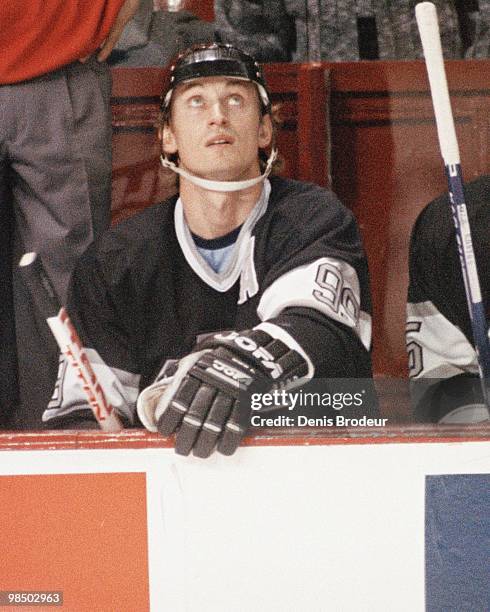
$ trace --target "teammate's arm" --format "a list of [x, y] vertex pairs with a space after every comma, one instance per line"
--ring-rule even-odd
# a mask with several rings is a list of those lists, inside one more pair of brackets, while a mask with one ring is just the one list
[[[421, 213], [412, 232], [409, 254], [409, 283], [407, 307], [406, 340], [410, 381], [410, 390], [413, 413], [417, 421], [450, 423], [477, 422], [484, 418], [483, 399], [478, 374], [478, 362], [475, 348], [470, 340], [471, 330], [468, 318], [462, 278], [458, 265], [456, 248], [445, 197], [435, 201]], [[444, 211], [448, 217], [440, 218], [440, 204], [444, 204]]]
[[141, 0], [125, 0], [125, 1], [120, 10], [115, 21], [101, 47], [97, 56], [99, 62], [105, 61], [109, 56], [120, 37], [127, 23], [133, 18], [137, 11]]

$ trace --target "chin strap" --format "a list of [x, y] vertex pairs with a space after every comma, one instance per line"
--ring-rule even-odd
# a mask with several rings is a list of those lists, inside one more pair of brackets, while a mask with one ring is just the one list
[[273, 147], [269, 156], [266, 167], [262, 175], [254, 178], [242, 181], [217, 181], [201, 178], [194, 175], [179, 167], [163, 155], [160, 155], [160, 160], [163, 167], [167, 168], [180, 175], [199, 187], [207, 190], [219, 192], [231, 192], [246, 189], [255, 185], [267, 178], [271, 171], [278, 154], [277, 148]]

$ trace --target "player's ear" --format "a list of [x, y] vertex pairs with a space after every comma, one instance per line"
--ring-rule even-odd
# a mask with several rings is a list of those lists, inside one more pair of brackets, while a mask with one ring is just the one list
[[159, 138], [161, 142], [163, 152], [170, 155], [177, 153], [177, 146], [175, 138], [172, 130], [168, 122], [159, 128]]
[[271, 143], [273, 130], [271, 118], [269, 114], [265, 114], [261, 119], [259, 126], [258, 141], [259, 148], [265, 148]]

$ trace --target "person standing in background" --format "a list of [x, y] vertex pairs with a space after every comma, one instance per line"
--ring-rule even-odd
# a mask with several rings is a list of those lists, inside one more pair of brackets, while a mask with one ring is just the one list
[[24, 250], [39, 252], [61, 302], [65, 300], [69, 279], [75, 262], [95, 237], [108, 227], [110, 220], [111, 152], [110, 75], [105, 62], [126, 24], [136, 12], [140, 0], [95, 0], [89, 3], [78, 3], [61, 0], [11, 0], [0, 5], [0, 275], [3, 292], [0, 310], [0, 426], [19, 429], [29, 428], [40, 419], [35, 415], [46, 405], [57, 370], [57, 349], [53, 340], [42, 331], [45, 324], [36, 313], [25, 289], [15, 273], [16, 263]]
[[209, 42], [213, 42], [215, 37], [214, 24], [200, 19], [191, 12], [183, 9], [182, 2], [166, 2], [159, 3], [152, 0], [140, 0], [139, 8], [133, 19], [127, 25], [108, 59], [110, 65], [116, 67], [166, 66], [177, 53], [194, 44]]
[[[239, 44], [246, 51], [252, 53], [261, 61], [293, 61], [298, 62], [327, 61], [386, 60], [404, 60], [419, 59], [423, 56], [414, 14], [415, 0], [338, 0], [334, 2], [323, 0], [214, 0], [217, 37], [222, 42]], [[447, 59], [462, 57], [461, 38], [455, 1], [434, 0], [438, 10], [443, 50]]]
[[477, 59], [490, 57], [490, 0], [460, 0], [460, 14], [465, 36], [464, 42], [468, 44], [465, 52], [465, 57], [469, 59]]

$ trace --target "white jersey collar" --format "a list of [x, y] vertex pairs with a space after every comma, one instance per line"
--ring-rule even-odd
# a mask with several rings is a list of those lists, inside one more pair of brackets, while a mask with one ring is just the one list
[[260, 197], [242, 226], [233, 250], [232, 256], [226, 267], [222, 272], [218, 273], [213, 270], [199, 252], [195, 244], [185, 219], [182, 201], [180, 196], [176, 202], [174, 216], [175, 229], [178, 241], [187, 262], [193, 271], [208, 285], [219, 292], [227, 292], [239, 278], [248, 250], [248, 245], [252, 231], [258, 221], [267, 210], [271, 189], [270, 182], [267, 178], [264, 182]]

